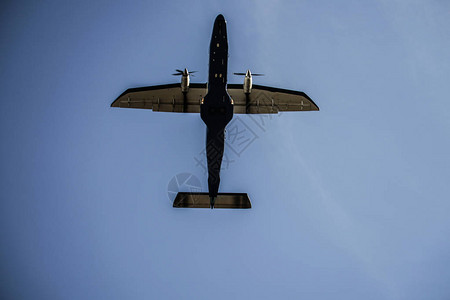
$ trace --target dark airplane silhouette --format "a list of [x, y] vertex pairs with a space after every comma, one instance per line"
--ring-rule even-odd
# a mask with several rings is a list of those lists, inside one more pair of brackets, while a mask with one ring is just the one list
[[[112, 107], [133, 108], [144, 108], [156, 111], [190, 113], [199, 113], [207, 128], [206, 139], [206, 151], [208, 170], [208, 193], [179, 193], [174, 202], [174, 207], [250, 208], [251, 204], [247, 194], [235, 193], [218, 193], [220, 181], [220, 171], [224, 150], [225, 127], [233, 117], [233, 113], [252, 114], [264, 114], [277, 113], [281, 111], [304, 111], [319, 110], [318, 106], [303, 92], [288, 90], [257, 85], [252, 85], [252, 75], [250, 71], [235, 74], [245, 76], [243, 85], [233, 84], [227, 84], [228, 46], [226, 22], [222, 15], [218, 15], [215, 20], [210, 45], [208, 84], [190, 82], [190, 75], [196, 71], [181, 70], [177, 69], [173, 75], [181, 75], [181, 84], [171, 84], [128, 89], [117, 98], [111, 105]], [[209, 205], [206, 204], [205, 197], [209, 197]], [[263, 74], [252, 74], [256, 76]]]

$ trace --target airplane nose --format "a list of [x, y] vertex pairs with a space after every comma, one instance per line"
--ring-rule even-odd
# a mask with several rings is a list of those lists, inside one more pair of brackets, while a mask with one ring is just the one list
[[186, 67], [184, 70], [184, 75], [187, 75], [188, 73], [188, 71]]
[[251, 77], [251, 73], [249, 69], [248, 69], [246, 73], [246, 77]]
[[224, 16], [221, 14], [220, 14], [216, 17], [215, 22], [221, 21], [225, 21]]
[[224, 39], [226, 36], [226, 22], [224, 16], [221, 14], [219, 14], [216, 18], [214, 24], [213, 34], [219, 36], [223, 36]]

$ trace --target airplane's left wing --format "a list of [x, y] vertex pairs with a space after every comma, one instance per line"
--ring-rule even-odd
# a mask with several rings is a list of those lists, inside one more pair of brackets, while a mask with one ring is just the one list
[[303, 92], [283, 89], [259, 85], [253, 85], [251, 93], [247, 94], [244, 93], [242, 84], [228, 84], [227, 89], [229, 94], [233, 100], [234, 104], [234, 114], [275, 114], [281, 111], [318, 111], [319, 108], [310, 97]]
[[187, 93], [182, 93], [180, 83], [173, 83], [175, 84], [170, 84], [154, 86], [134, 88], [129, 89], [122, 93], [111, 105], [111, 107], [131, 108], [152, 109], [153, 111], [174, 112], [199, 113], [200, 109], [201, 99], [207, 94], [207, 87], [206, 83], [191, 83]]

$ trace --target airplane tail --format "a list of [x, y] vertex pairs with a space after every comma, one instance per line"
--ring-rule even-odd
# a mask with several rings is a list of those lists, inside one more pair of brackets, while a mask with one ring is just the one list
[[[247, 209], [251, 208], [251, 203], [249, 198], [246, 193], [218, 193], [217, 197], [214, 202], [214, 208], [233, 209]], [[179, 192], [176, 197], [173, 203], [173, 207], [182, 208], [210, 208], [211, 206], [210, 198], [208, 193], [197, 193]]]

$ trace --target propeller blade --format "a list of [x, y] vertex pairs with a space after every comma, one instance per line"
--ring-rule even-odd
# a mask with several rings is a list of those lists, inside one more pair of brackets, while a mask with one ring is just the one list
[[[256, 73], [252, 74], [254, 73], [250, 74], [253, 76], [264, 76], [264, 74]], [[235, 75], [240, 75], [244, 76], [247, 74], [245, 73], [232, 73]]]
[[[176, 76], [179, 75], [183, 75], [184, 73], [184, 71], [179, 69], [177, 69], [175, 70], [179, 73], [173, 73], [172, 75]], [[190, 74], [198, 72], [199, 71], [188, 71], [188, 75], [190, 75]]]

